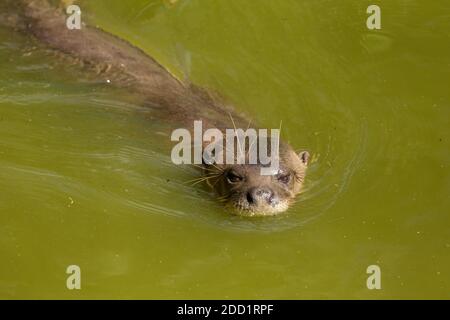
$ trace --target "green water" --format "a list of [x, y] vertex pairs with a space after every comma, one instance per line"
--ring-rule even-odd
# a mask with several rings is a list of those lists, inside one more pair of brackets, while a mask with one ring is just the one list
[[[259, 219], [240, 218], [228, 215], [204, 186], [185, 183], [199, 175], [193, 168], [174, 166], [170, 160], [170, 139], [162, 134], [167, 125], [151, 119], [151, 111], [141, 107], [126, 93], [85, 79], [79, 71], [65, 65], [41, 50], [29, 51], [30, 40], [0, 28], [0, 298], [371, 298], [450, 298], [450, 179], [449, 175], [450, 57], [450, 5], [447, 0], [425, 1], [403, 0], [381, 1], [382, 30], [366, 29], [366, 8], [372, 2], [360, 0], [330, 1], [253, 1], [231, 0], [166, 2], [142, 0], [99, 0], [81, 2], [82, 19], [92, 22], [144, 49], [177, 75], [217, 91], [266, 127], [277, 128], [282, 120], [282, 136], [299, 150], [308, 149], [313, 157], [300, 201], [283, 216]], [[81, 266], [81, 290], [66, 289], [66, 267], [72, 264]], [[375, 264], [381, 266], [381, 290], [366, 289], [366, 267]]]

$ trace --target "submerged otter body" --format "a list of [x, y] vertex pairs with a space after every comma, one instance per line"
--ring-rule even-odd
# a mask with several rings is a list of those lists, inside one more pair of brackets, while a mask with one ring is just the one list
[[[110, 85], [126, 89], [142, 97], [144, 104], [161, 111], [161, 120], [179, 126], [190, 128], [195, 120], [202, 120], [204, 128], [216, 128], [222, 131], [230, 127], [230, 118], [233, 119], [233, 126], [244, 128], [248, 126], [248, 120], [234, 112], [232, 108], [205, 90], [178, 80], [152, 58], [127, 42], [97, 28], [85, 25], [81, 29], [69, 30], [66, 26], [66, 16], [62, 10], [49, 4], [47, 0], [6, 0], [1, 6], [0, 23], [32, 36], [49, 48], [61, 53], [91, 72], [98, 79]], [[261, 175], [260, 170], [262, 165], [259, 161], [254, 164], [235, 164], [203, 163], [203, 171], [207, 184], [212, 187], [219, 196], [219, 200], [234, 212], [244, 215], [272, 215], [285, 211], [293, 201], [302, 186], [309, 156], [307, 152], [296, 154], [288, 144], [279, 142], [279, 169], [271, 175]]]

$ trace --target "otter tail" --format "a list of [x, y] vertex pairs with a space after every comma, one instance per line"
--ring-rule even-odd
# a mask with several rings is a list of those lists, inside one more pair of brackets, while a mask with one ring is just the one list
[[47, 0], [2, 0], [0, 6], [0, 25], [11, 27], [18, 31], [31, 35], [49, 48], [71, 56], [86, 65], [92, 66], [99, 76], [111, 83], [121, 87], [132, 82], [135, 90], [143, 92], [150, 97], [162, 99], [167, 96], [167, 92], [171, 92], [172, 96], [184, 93], [186, 88], [182, 83], [175, 78], [163, 67], [152, 58], [131, 44], [100, 29], [83, 23], [80, 29], [70, 29], [66, 23], [68, 17], [62, 9], [51, 5]]

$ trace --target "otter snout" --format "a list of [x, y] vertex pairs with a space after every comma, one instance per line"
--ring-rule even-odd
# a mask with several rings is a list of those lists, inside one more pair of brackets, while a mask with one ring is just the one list
[[278, 214], [287, 210], [292, 203], [294, 203], [295, 196], [299, 193], [302, 186], [309, 155], [306, 151], [299, 154], [295, 153], [290, 146], [281, 143], [280, 156], [280, 165], [277, 171], [267, 175], [261, 174], [261, 164], [231, 164], [229, 165], [217, 164], [206, 165], [205, 170], [207, 184], [214, 189], [218, 195], [221, 202], [225, 203], [232, 213], [247, 216], [266, 216]]
[[277, 205], [279, 203], [279, 199], [275, 193], [274, 192], [274, 191], [269, 188], [265, 187], [256, 187], [248, 190], [246, 195], [247, 201], [249, 205], [253, 205], [258, 207], [261, 206], [269, 205], [273, 207]]

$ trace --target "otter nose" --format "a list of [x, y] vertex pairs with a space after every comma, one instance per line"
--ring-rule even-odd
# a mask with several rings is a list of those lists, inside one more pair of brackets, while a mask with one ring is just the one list
[[247, 193], [247, 200], [249, 204], [259, 205], [262, 204], [266, 203], [273, 206], [278, 203], [278, 200], [274, 193], [271, 189], [267, 188], [251, 188]]

